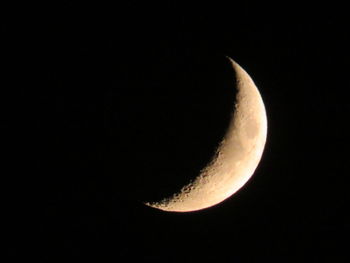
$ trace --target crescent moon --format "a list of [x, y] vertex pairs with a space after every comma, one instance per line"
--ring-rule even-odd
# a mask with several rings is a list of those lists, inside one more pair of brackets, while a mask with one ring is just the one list
[[267, 133], [267, 118], [264, 104], [260, 94], [256, 86], [251, 78], [243, 68], [230, 58], [228, 58], [231, 63], [236, 75], [236, 83], [237, 93], [233, 111], [233, 115], [226, 133], [219, 145], [212, 159], [206, 167], [201, 170], [197, 178], [187, 185], [182, 188], [179, 192], [170, 197], [157, 202], [149, 203], [144, 203], [151, 207], [166, 211], [179, 212], [189, 212], [204, 209], [216, 205], [229, 197], [239, 190], [252, 176], [260, 161], [265, 145]]

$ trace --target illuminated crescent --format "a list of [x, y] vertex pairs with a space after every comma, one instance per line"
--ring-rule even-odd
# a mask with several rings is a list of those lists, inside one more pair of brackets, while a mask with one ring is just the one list
[[235, 105], [233, 111], [233, 117], [230, 122], [228, 129], [217, 150], [212, 160], [205, 168], [201, 170], [198, 177], [190, 183], [182, 188], [179, 192], [170, 197], [157, 202], [149, 203], [144, 204], [161, 210], [179, 212], [188, 212], [207, 208], [217, 204], [228, 198], [240, 189], [249, 179], [253, 174], [259, 163], [264, 149], [267, 133], [267, 119], [264, 104], [260, 94], [253, 81], [244, 69], [243, 69], [235, 62], [229, 58], [236, 75], [236, 83], [237, 93]]

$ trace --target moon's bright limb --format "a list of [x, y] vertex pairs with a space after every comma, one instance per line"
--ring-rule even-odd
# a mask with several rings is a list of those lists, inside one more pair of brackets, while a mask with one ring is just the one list
[[203, 169], [195, 180], [182, 188], [180, 192], [158, 202], [144, 204], [152, 207], [167, 211], [182, 212], [186, 212], [198, 210], [210, 207], [219, 203], [229, 197], [241, 188], [249, 179], [253, 174], [261, 158], [265, 146], [267, 131], [267, 119], [264, 104], [258, 90], [253, 81], [244, 69], [241, 68], [236, 62], [229, 58], [230, 61], [236, 74], [237, 93], [233, 116], [228, 129], [215, 154], [211, 162]]

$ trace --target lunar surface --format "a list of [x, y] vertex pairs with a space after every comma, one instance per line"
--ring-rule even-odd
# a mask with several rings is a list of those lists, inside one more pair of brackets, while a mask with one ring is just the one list
[[177, 193], [160, 201], [151, 203], [147, 202], [146, 205], [159, 209], [167, 211], [180, 212], [189, 212], [204, 209], [216, 205], [229, 197], [239, 190], [250, 178], [253, 174], [262, 156], [266, 140], [267, 132], [267, 121], [265, 109], [261, 96], [253, 81], [244, 69], [241, 68], [236, 62], [229, 58], [236, 75], [236, 84], [237, 94], [233, 109], [232, 116], [227, 132], [218, 147], [212, 159], [206, 167], [200, 171], [198, 177], [184, 187]]

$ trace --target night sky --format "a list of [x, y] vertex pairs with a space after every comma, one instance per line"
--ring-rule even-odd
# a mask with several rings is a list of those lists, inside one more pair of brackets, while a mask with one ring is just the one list
[[[224, 6], [207, 4], [193, 5], [170, 1], [159, 5], [132, 1], [125, 5], [66, 1], [53, 4], [36, 5], [31, 3], [3, 6], [1, 20], [1, 87], [2, 171], [6, 250], [11, 260], [33, 260], [39, 262], [218, 262], [348, 262], [349, 221], [346, 217], [348, 189], [349, 80], [349, 23], [344, 7], [325, 5], [310, 6], [282, 3], [276, 6], [232, 3]], [[157, 200], [173, 193], [194, 178], [209, 160], [225, 132], [233, 109], [235, 94], [234, 72], [225, 56], [231, 57], [249, 73], [260, 90], [267, 111], [268, 135], [263, 157], [254, 175], [243, 188], [232, 197], [211, 208], [191, 213], [167, 213], [142, 205], [143, 201]]]

